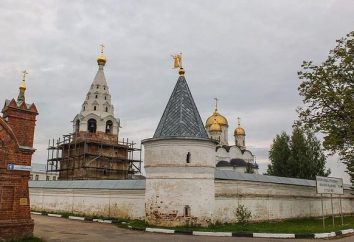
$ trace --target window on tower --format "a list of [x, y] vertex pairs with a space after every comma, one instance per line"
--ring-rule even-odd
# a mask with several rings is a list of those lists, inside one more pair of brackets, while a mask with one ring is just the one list
[[96, 111], [97, 107], [95, 105], [94, 107], [94, 111]]
[[108, 112], [108, 107], [107, 108], [106, 106], [105, 111]]
[[191, 215], [191, 209], [189, 205], [186, 205], [184, 208], [184, 216], [186, 217], [190, 217]]
[[80, 120], [77, 120], [76, 123], [75, 128], [75, 132], [79, 132], [80, 128]]
[[95, 95], [96, 100], [98, 97], [98, 95]]
[[190, 163], [191, 159], [191, 154], [189, 151], [186, 156], [186, 163]]
[[88, 126], [87, 130], [91, 133], [95, 133], [97, 128], [97, 123], [95, 119], [89, 119], [88, 122]]
[[108, 134], [112, 134], [113, 130], [113, 122], [110, 120], [109, 119], [106, 123], [106, 133]]

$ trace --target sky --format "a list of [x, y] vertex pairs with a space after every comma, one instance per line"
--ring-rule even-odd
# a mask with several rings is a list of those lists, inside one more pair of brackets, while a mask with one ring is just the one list
[[[0, 101], [17, 97], [23, 69], [28, 70], [26, 100], [35, 103], [39, 111], [34, 145], [37, 150], [33, 157], [34, 163], [46, 163], [48, 140], [71, 132], [73, 119], [80, 109], [97, 69], [96, 57], [99, 53], [99, 44], [104, 43], [107, 60], [105, 72], [115, 110], [115, 114], [121, 121], [120, 139], [127, 138], [138, 143], [143, 139], [152, 137], [178, 77], [177, 71], [172, 69], [172, 54], [182, 52], [186, 78], [201, 116], [204, 121], [213, 113], [215, 96], [219, 99], [219, 112], [229, 120], [229, 141], [233, 141], [233, 131], [237, 124], [237, 117], [241, 117], [241, 124], [246, 132], [246, 145], [256, 156], [261, 173], [265, 172], [269, 163], [268, 152], [273, 139], [281, 131], [291, 132], [291, 126], [297, 118], [296, 108], [303, 104], [297, 90], [299, 83], [297, 76], [303, 60], [311, 60], [316, 64], [323, 62], [328, 55], [329, 50], [335, 47], [336, 41], [354, 29], [353, 0], [236, 0], [232, 1], [190, 0], [169, 1], [161, 0], [139, 1], [135, 0], [87, 1], [58, 0], [32, 1], [1, 0], [0, 5]], [[328, 158], [327, 166], [332, 170], [331, 176], [344, 178], [345, 183], [350, 182], [343, 166], [336, 156]]]

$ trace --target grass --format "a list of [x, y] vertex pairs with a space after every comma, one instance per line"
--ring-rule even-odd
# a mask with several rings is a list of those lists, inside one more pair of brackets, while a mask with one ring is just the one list
[[[344, 225], [342, 226], [340, 217], [335, 217], [335, 227], [332, 226], [332, 217], [328, 217], [324, 220], [327, 227], [323, 228], [322, 223], [322, 218], [288, 219], [290, 220], [261, 222], [255, 223], [250, 223], [243, 226], [243, 225], [235, 223], [231, 224], [221, 224], [219, 223], [210, 225], [207, 227], [185, 226], [177, 227], [164, 227], [164, 228], [182, 231], [201, 231], [224, 232], [241, 232], [250, 233], [254, 232], [275, 233], [315, 233], [339, 231], [343, 229], [354, 228], [354, 215], [344, 216]], [[134, 228], [143, 229], [147, 227], [162, 227], [160, 226], [155, 226], [147, 224], [144, 220], [131, 220], [123, 218], [116, 218], [93, 215], [89, 216], [82, 214], [75, 214], [64, 212], [55, 212], [58, 214], [62, 214], [63, 217], [76, 216], [102, 219], [113, 220], [119, 227], [128, 228]], [[35, 242], [40, 240], [27, 240]], [[47, 213], [49, 212], [39, 211], [38, 212]]]
[[251, 223], [247, 224], [243, 226], [240, 224], [214, 224], [207, 227], [180, 227], [176, 229], [186, 231], [202, 231], [225, 232], [246, 232], [279, 233], [311, 233], [330, 232], [337, 231], [354, 227], [354, 216], [349, 216], [344, 218], [344, 225], [342, 226], [340, 217], [335, 218], [335, 227], [332, 226], [332, 218], [326, 218], [325, 221], [326, 226], [324, 229], [323, 227], [321, 218], [293, 219], [289, 220], [269, 222]]

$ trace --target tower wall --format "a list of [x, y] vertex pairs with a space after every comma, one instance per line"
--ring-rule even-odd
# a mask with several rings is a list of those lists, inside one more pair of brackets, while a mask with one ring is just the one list
[[[145, 198], [145, 210], [147, 223], [163, 226], [175, 226], [191, 224], [205, 226], [212, 221], [212, 215], [214, 208], [214, 196], [215, 192], [214, 183], [215, 157], [215, 144], [206, 139], [178, 138], [174, 139], [152, 139], [143, 141], [145, 149], [146, 189]], [[187, 161], [189, 155], [189, 164]]]
[[10, 164], [21, 166], [31, 166], [31, 161], [32, 155], [35, 150], [32, 148], [37, 111], [34, 104], [28, 106], [23, 102], [18, 105], [14, 99], [6, 103], [3, 112], [3, 118], [0, 117], [0, 241], [6, 240], [19, 239], [32, 236], [34, 223], [30, 215], [30, 209], [28, 183], [30, 172], [21, 170], [12, 170], [7, 166]]

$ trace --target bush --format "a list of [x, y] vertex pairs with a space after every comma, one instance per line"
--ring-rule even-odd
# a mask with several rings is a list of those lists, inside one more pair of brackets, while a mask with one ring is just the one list
[[237, 220], [237, 223], [239, 223], [244, 226], [245, 225], [247, 224], [252, 216], [250, 211], [243, 205], [241, 205], [239, 204], [235, 211], [235, 215]]

